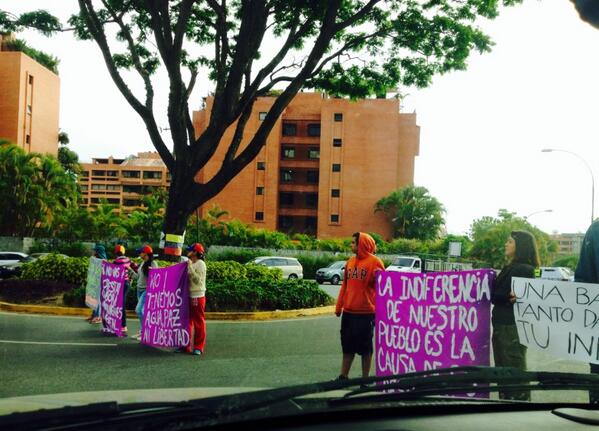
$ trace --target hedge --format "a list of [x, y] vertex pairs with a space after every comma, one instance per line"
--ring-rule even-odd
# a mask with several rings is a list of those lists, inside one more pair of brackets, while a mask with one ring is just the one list
[[287, 310], [316, 307], [333, 304], [333, 299], [328, 294], [321, 290], [316, 282], [305, 280], [256, 281], [226, 281], [209, 283], [207, 288], [206, 311], [216, 312], [229, 311], [250, 311]]
[[55, 254], [50, 254], [30, 263], [27, 263], [22, 266], [22, 273], [20, 278], [24, 280], [45, 280], [66, 282], [78, 286], [85, 285], [89, 263], [89, 258], [85, 257], [65, 257]]
[[6, 301], [14, 303], [25, 303], [35, 301], [65, 293], [66, 294], [77, 290], [77, 286], [67, 282], [59, 281], [31, 280], [25, 280], [12, 278], [5, 280], [0, 280], [0, 298]]

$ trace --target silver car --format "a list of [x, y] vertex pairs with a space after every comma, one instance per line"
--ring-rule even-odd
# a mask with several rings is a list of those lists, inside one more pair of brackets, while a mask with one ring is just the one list
[[263, 256], [261, 257], [257, 257], [248, 263], [265, 266], [271, 268], [278, 268], [282, 270], [284, 278], [293, 279], [303, 279], [303, 268], [299, 261], [295, 258], [290, 257], [270, 256]]
[[344, 272], [345, 266], [346, 261], [336, 261], [327, 266], [328, 267], [318, 269], [316, 273], [316, 280], [320, 285], [324, 282], [329, 282], [334, 285], [339, 284], [343, 279]]

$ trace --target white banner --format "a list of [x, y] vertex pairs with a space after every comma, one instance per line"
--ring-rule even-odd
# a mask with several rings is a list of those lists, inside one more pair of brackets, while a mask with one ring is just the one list
[[513, 277], [512, 282], [512, 290], [518, 299], [514, 305], [514, 312], [520, 343], [532, 349], [542, 351], [561, 358], [599, 364], [599, 284], [520, 278]]

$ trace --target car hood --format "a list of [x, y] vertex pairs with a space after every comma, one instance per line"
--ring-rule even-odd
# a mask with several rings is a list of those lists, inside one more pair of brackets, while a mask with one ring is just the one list
[[69, 406], [77, 406], [103, 402], [115, 402], [122, 404], [152, 402], [173, 402], [227, 395], [231, 395], [261, 390], [266, 388], [230, 387], [209, 387], [207, 388], [184, 388], [129, 390], [105, 391], [75, 392], [55, 394], [14, 397], [0, 399], [0, 416], [12, 413], [33, 411], [43, 409], [54, 409]]

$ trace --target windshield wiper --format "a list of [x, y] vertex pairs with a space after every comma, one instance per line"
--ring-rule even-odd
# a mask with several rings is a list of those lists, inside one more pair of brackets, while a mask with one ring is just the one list
[[[377, 394], [375, 398], [380, 398], [380, 394], [384, 395], [386, 399], [405, 400], [437, 395], [501, 392], [537, 390], [584, 390], [599, 389], [599, 375], [556, 372], [531, 372], [512, 368], [490, 367], [460, 367], [454, 368], [383, 377], [370, 378], [376, 384], [368, 387], [363, 386], [346, 394], [341, 398], [329, 401], [331, 405], [341, 404], [360, 395]], [[364, 402], [364, 396], [358, 399]]]
[[175, 402], [152, 402], [119, 404], [115, 402], [107, 402], [93, 403], [80, 406], [69, 406], [53, 409], [44, 409], [28, 412], [18, 412], [0, 417], [0, 429], [22, 429], [50, 428], [54, 426], [63, 426], [67, 424], [100, 420], [104, 421], [121, 417], [137, 417], [154, 413], [162, 413], [175, 410], [192, 412], [196, 416], [206, 418], [211, 416], [211, 412], [198, 402], [187, 401]]

